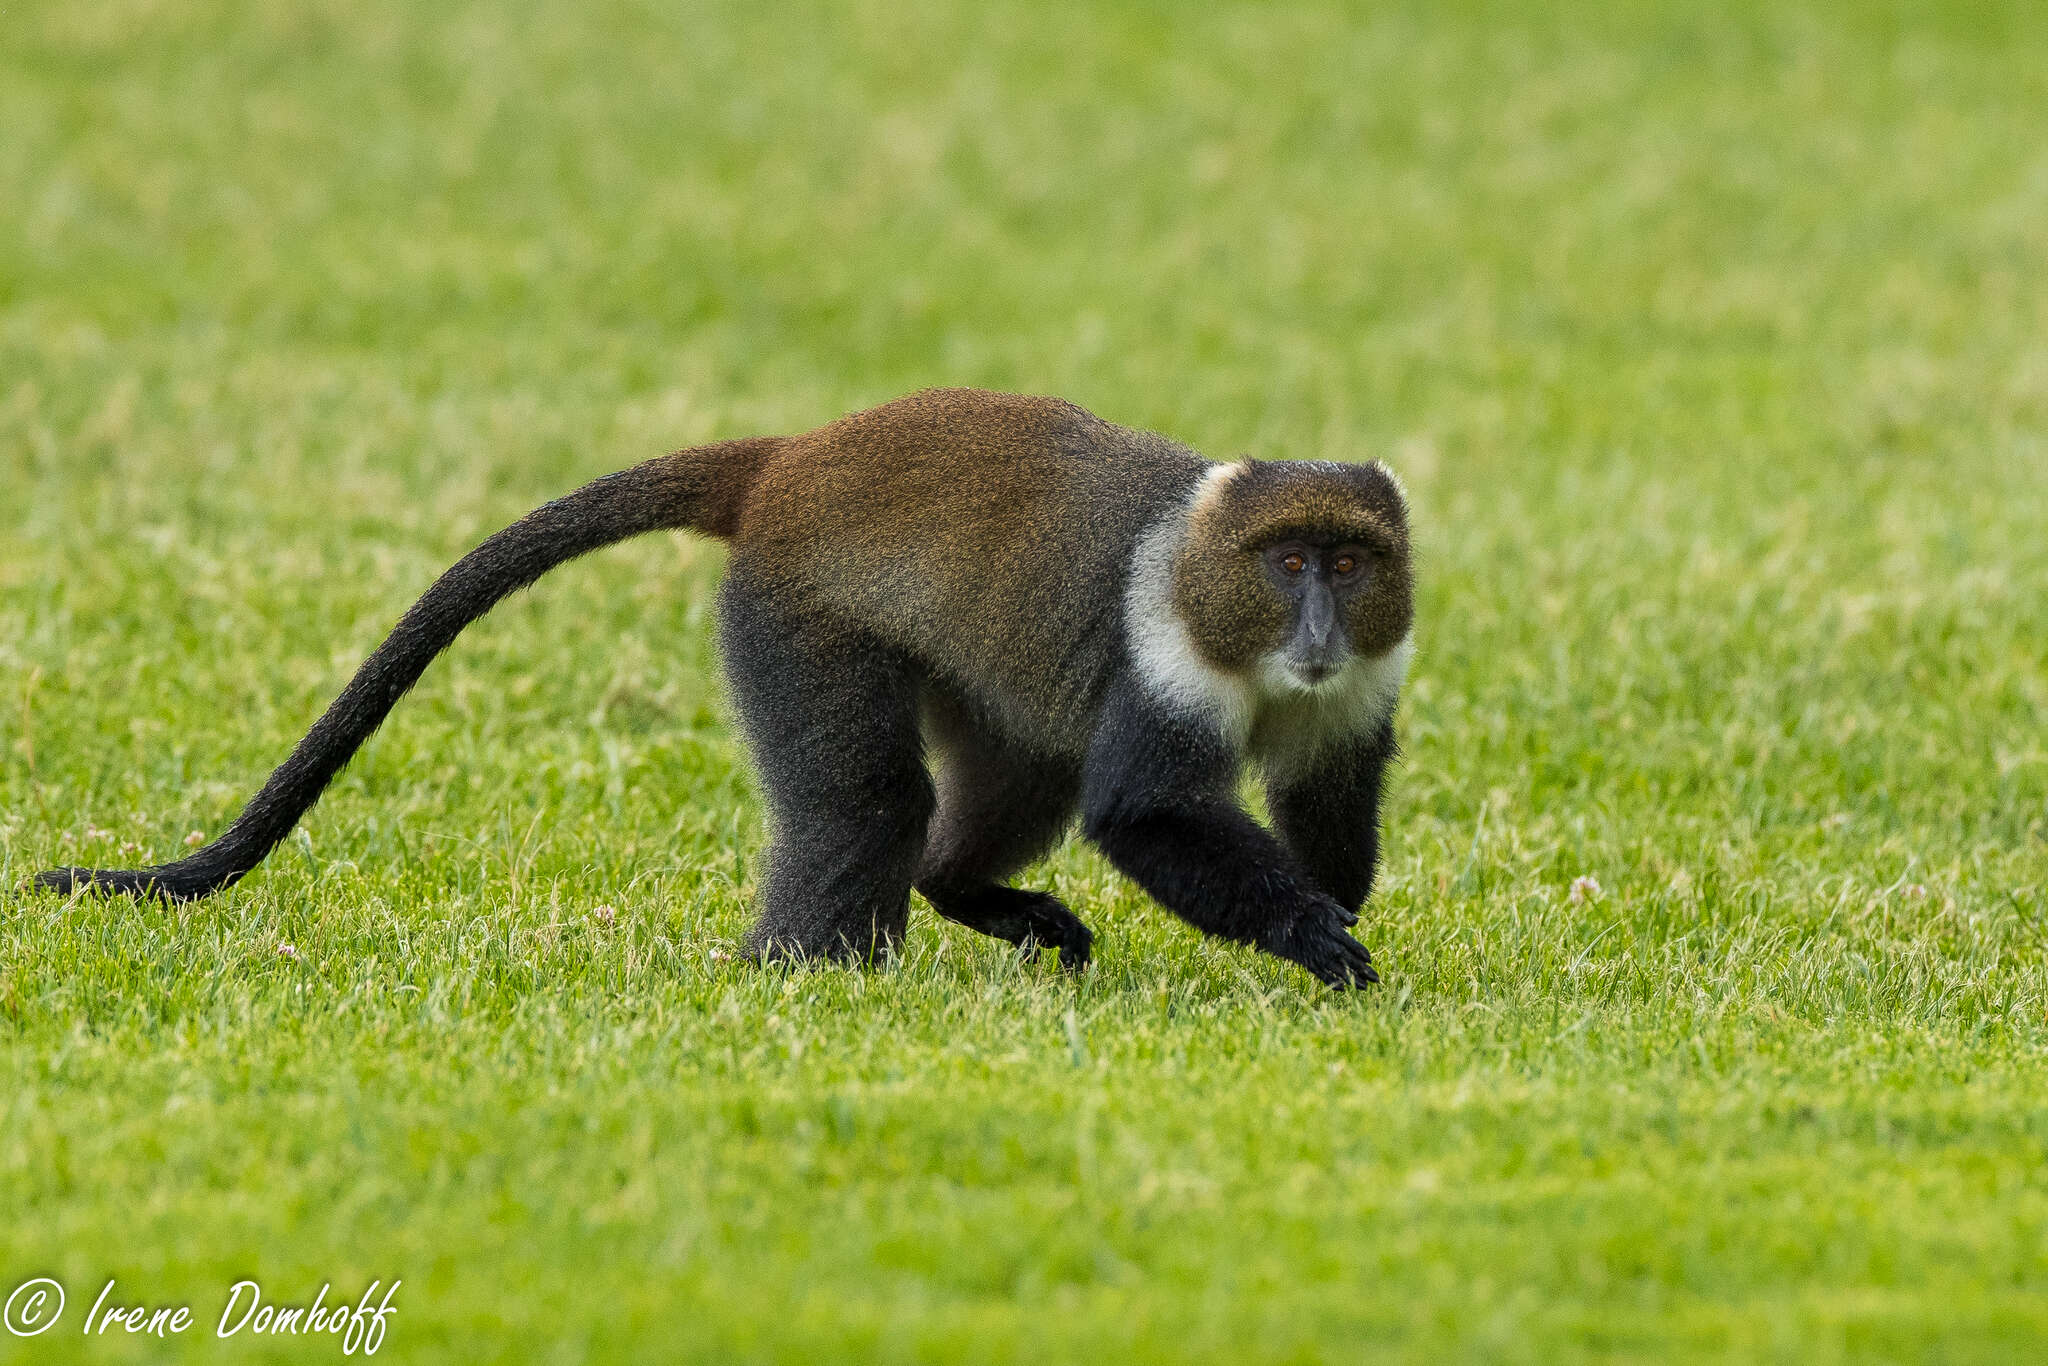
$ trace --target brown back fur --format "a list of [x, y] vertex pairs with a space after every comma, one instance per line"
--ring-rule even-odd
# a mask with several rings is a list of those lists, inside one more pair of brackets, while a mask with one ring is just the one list
[[760, 466], [733, 538], [733, 569], [774, 587], [776, 600], [818, 629], [876, 633], [936, 669], [972, 697], [1007, 708], [1015, 730], [1047, 738], [1082, 722], [1119, 647], [1119, 595], [1102, 587], [1122, 583], [1134, 545], [1147, 523], [1193, 488], [1207, 465], [1199, 456], [1161, 437], [1114, 426], [1061, 399], [935, 388], [858, 413], [777, 445]]

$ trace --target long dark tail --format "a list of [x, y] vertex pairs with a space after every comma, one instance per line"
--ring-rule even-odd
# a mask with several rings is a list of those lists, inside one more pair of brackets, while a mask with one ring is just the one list
[[185, 900], [200, 899], [239, 881], [282, 840], [436, 657], [468, 626], [509, 595], [574, 557], [633, 536], [661, 529], [693, 529], [717, 536], [732, 536], [754, 475], [780, 437], [731, 441], [674, 453], [604, 477], [535, 511], [492, 536], [446, 571], [408, 611], [339, 696], [221, 837], [184, 860], [138, 870], [57, 869], [38, 875], [37, 884], [62, 893], [85, 889]]

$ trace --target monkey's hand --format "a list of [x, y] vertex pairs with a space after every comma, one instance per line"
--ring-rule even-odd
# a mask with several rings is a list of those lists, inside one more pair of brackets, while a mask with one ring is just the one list
[[1368, 952], [1347, 930], [1357, 922], [1357, 915], [1327, 896], [1309, 900], [1299, 912], [1273, 925], [1260, 939], [1259, 948], [1295, 963], [1331, 987], [1342, 989], [1379, 982]]

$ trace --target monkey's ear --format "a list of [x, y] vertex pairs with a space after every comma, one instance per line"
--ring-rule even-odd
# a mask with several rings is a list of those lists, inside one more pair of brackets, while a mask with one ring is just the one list
[[1390, 499], [1405, 518], [1409, 495], [1404, 483], [1396, 472], [1382, 461], [1376, 460], [1346, 466], [1346, 476], [1355, 485], [1375, 496], [1376, 500]]
[[1383, 460], [1376, 458], [1362, 464], [1359, 468], [1376, 473], [1391, 482], [1395, 488], [1405, 499], [1407, 491], [1404, 482], [1398, 472]]

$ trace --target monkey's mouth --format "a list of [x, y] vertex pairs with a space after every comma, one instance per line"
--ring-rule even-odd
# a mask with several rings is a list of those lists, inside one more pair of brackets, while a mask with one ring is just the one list
[[1351, 655], [1347, 652], [1340, 655], [1321, 655], [1305, 658], [1282, 655], [1271, 658], [1264, 672], [1269, 686], [1276, 691], [1314, 694], [1325, 691], [1339, 679], [1351, 661]]

